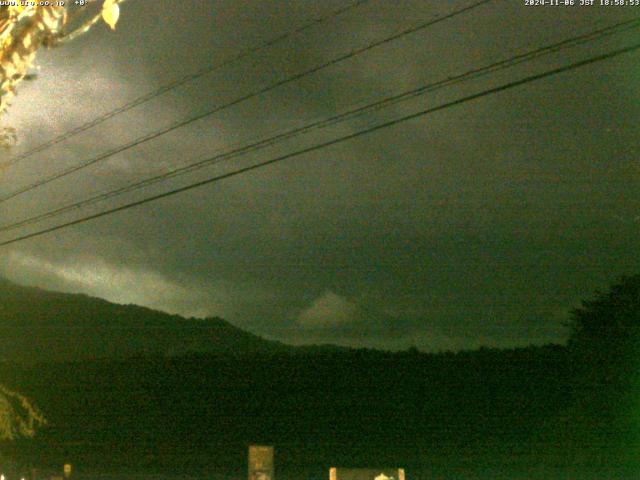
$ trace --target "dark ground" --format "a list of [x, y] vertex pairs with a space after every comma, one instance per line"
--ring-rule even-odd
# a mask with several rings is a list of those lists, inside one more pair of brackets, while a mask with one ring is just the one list
[[67, 461], [75, 464], [77, 477], [98, 472], [181, 474], [210, 477], [243, 478], [246, 474], [246, 446], [253, 443], [275, 444], [278, 479], [327, 478], [329, 466], [402, 466], [411, 478], [563, 478], [635, 478], [640, 466], [630, 391], [580, 381], [581, 367], [566, 346], [547, 346], [513, 350], [483, 350], [463, 353], [430, 355], [417, 352], [388, 353], [358, 350], [236, 356], [194, 355], [173, 358], [151, 357], [119, 361], [43, 364], [28, 366], [5, 365], [3, 376], [10, 386], [17, 385], [42, 408], [50, 423], [34, 440], [22, 442], [4, 450], [20, 464], [54, 468]]

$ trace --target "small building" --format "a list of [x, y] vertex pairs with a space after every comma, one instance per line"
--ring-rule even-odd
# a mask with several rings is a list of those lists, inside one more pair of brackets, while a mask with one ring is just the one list
[[360, 468], [339, 468], [334, 467], [330, 468], [329, 477], [330, 480], [405, 480], [405, 472], [403, 468], [386, 468], [382, 469]]

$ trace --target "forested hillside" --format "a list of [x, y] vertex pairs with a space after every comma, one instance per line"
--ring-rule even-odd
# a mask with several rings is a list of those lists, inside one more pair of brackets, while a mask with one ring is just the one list
[[276, 351], [287, 349], [284, 345], [266, 340], [242, 330], [219, 318], [198, 319], [181, 317], [134, 305], [120, 305], [84, 295], [53, 292], [22, 286], [0, 279], [0, 360], [34, 363], [38, 362], [67, 361], [104, 358], [125, 358], [141, 354], [179, 355], [189, 352], [226, 352], [241, 351], [245, 352]]
[[168, 470], [173, 472], [224, 471], [237, 476], [244, 471], [244, 451], [250, 442], [276, 445], [278, 468], [296, 478], [322, 478], [329, 465], [400, 465], [424, 475], [440, 472], [448, 479], [453, 467], [482, 478], [548, 478], [582, 471], [578, 478], [626, 478], [638, 468], [638, 395], [637, 349], [640, 279], [633, 276], [575, 310], [571, 343], [506, 350], [486, 349], [454, 353], [425, 354], [414, 349], [401, 352], [314, 347], [256, 351], [233, 350], [180, 355], [142, 354], [125, 359], [101, 359], [81, 362], [1, 363], [0, 379], [11, 388], [17, 389], [41, 408], [49, 423], [34, 439], [3, 446], [21, 461], [56, 465], [66, 459], [92, 469]]

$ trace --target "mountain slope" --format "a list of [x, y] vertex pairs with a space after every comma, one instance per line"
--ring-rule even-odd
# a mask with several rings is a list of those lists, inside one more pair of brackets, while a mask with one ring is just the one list
[[104, 300], [80, 294], [66, 294], [18, 285], [0, 278], [0, 361], [47, 361], [78, 360], [94, 358], [122, 358], [134, 355], [147, 354], [173, 355], [194, 352], [228, 353], [233, 352], [249, 353], [282, 351], [289, 348], [282, 344], [266, 340], [238, 328], [219, 318], [195, 319], [172, 315], [139, 306], [114, 304]]

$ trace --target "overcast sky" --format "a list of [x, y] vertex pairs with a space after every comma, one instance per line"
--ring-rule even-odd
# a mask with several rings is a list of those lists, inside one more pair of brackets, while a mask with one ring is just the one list
[[[325, 342], [396, 349], [413, 345], [431, 351], [487, 346], [510, 346], [564, 341], [567, 312], [620, 275], [640, 272], [640, 168], [638, 150], [640, 54], [630, 54], [480, 99], [211, 185], [0, 249], [0, 273], [17, 282], [58, 290], [87, 293], [121, 303], [134, 303], [191, 316], [220, 316], [252, 332], [291, 343]], [[498, 0], [286, 85], [1, 204], [0, 223], [6, 224], [259, 139], [553, 42], [638, 16], [640, 9], [631, 7], [526, 7], [523, 0]], [[38, 79], [23, 83], [4, 121], [18, 128], [19, 144], [3, 156], [8, 159], [182, 76], [227, 58], [347, 4], [342, 1], [132, 0], [124, 4], [115, 33], [102, 24], [74, 43], [38, 55]], [[3, 170], [0, 179], [3, 194], [122, 144], [416, 24], [474, 2], [372, 0], [359, 7], [251, 57], [199, 79]], [[637, 41], [638, 29], [436, 92], [324, 130], [30, 227], [0, 234], [3, 240], [333, 138], [390, 119]]]

